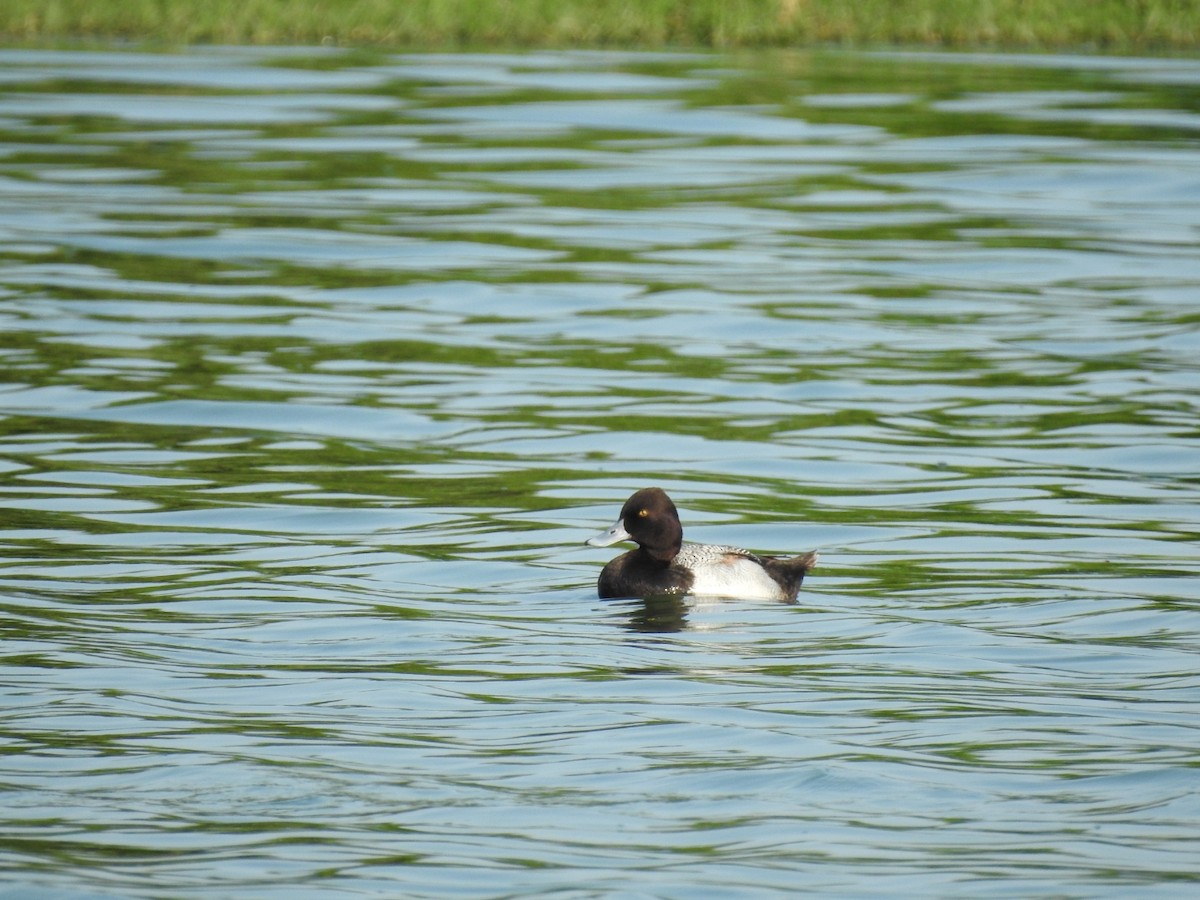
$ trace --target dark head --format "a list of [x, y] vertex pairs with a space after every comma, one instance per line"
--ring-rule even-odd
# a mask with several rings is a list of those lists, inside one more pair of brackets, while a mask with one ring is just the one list
[[670, 562], [679, 552], [682, 542], [682, 528], [675, 505], [661, 488], [645, 488], [636, 492], [625, 502], [617, 522], [606, 532], [587, 542], [595, 546], [606, 546], [625, 540], [631, 540], [637, 543], [641, 549], [653, 558], [662, 562]]

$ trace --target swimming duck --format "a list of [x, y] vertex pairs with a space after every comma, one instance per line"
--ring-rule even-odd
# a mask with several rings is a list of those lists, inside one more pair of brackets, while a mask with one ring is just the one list
[[804, 577], [817, 563], [817, 552], [810, 552], [787, 558], [764, 556], [737, 547], [683, 542], [681, 525], [675, 504], [663, 490], [655, 487], [638, 490], [625, 503], [613, 527], [587, 541], [588, 545], [604, 547], [623, 541], [634, 541], [639, 547], [610, 561], [601, 572], [598, 584], [599, 598], [645, 597], [649, 595], [682, 594], [794, 602]]

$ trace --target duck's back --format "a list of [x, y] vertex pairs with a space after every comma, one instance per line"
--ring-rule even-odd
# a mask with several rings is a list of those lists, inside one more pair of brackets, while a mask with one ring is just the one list
[[790, 567], [785, 567], [792, 561], [760, 556], [744, 549], [731, 546], [684, 543], [672, 564], [689, 570], [692, 575], [691, 593], [697, 595], [722, 596], [742, 599], [788, 601], [794, 600], [800, 583], [811, 562]]

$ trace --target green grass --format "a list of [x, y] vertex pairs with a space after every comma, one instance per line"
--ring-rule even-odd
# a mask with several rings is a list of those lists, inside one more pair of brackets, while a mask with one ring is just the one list
[[744, 47], [825, 44], [911, 44], [931, 46], [1190, 52], [1200, 48], [1200, 0], [323, 0], [4, 0], [0, 5], [0, 42], [36, 44], [123, 39], [162, 44], [228, 43], [373, 45], [414, 48], [507, 46]]

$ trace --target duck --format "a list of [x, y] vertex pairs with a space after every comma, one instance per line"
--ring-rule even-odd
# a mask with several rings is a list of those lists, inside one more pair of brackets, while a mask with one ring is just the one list
[[792, 557], [764, 556], [738, 547], [685, 542], [676, 505], [662, 488], [652, 487], [637, 490], [622, 506], [619, 518], [610, 528], [586, 541], [589, 546], [604, 547], [626, 541], [637, 543], [637, 548], [607, 562], [598, 580], [598, 597], [608, 599], [688, 594], [698, 596], [774, 601], [794, 603], [805, 575], [814, 567], [819, 557], [815, 550]]

